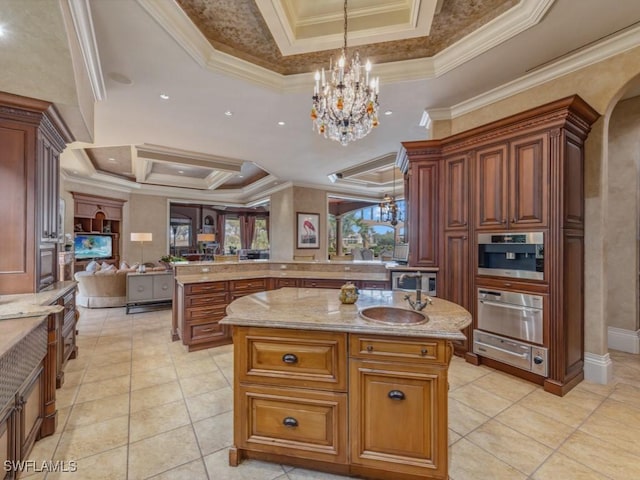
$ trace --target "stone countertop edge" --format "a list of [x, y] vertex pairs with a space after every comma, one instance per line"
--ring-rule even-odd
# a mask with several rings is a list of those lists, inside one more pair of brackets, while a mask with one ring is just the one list
[[404, 292], [369, 290], [361, 290], [357, 303], [343, 306], [338, 299], [339, 289], [283, 288], [282, 289], [262, 292], [241, 297], [230, 304], [227, 308], [227, 316], [219, 322], [227, 325], [329, 331], [368, 334], [430, 338], [452, 340], [463, 340], [467, 338], [460, 331], [471, 323], [471, 314], [460, 306], [442, 299], [433, 298], [433, 304], [426, 307], [423, 311], [429, 319], [428, 323], [413, 325], [392, 325], [364, 320], [358, 313], [361, 308], [380, 305], [405, 307]]
[[30, 317], [45, 315], [62, 311], [64, 307], [60, 305], [50, 305], [58, 298], [64, 295], [71, 290], [76, 288], [77, 282], [73, 281], [66, 281], [62, 282], [57, 282], [47, 289], [40, 292], [23, 294], [0, 295], [0, 320], [12, 319]]
[[384, 273], [340, 272], [297, 271], [288, 271], [258, 270], [256, 271], [230, 272], [221, 273], [215, 272], [179, 275], [175, 277], [176, 282], [180, 285], [218, 281], [236, 280], [260, 278], [290, 278], [313, 279], [332, 279], [348, 281], [353, 280], [382, 281], [389, 281], [388, 275]]
[[0, 357], [10, 350], [22, 339], [30, 333], [36, 328], [46, 321], [48, 314], [42, 314], [35, 316], [31, 316], [27, 318], [16, 318], [5, 320], [0, 322]]

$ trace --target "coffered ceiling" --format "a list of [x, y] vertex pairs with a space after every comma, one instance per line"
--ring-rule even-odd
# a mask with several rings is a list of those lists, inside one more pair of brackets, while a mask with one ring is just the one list
[[[314, 72], [336, 57], [343, 43], [343, 0], [274, 0], [3, 0], [0, 4], [0, 64], [12, 67], [0, 69], [0, 90], [53, 101], [78, 139], [65, 151], [61, 162], [66, 180], [133, 191], [231, 205], [255, 204], [283, 186], [294, 185], [322, 188], [339, 195], [376, 199], [394, 190], [393, 163], [402, 141], [426, 139], [425, 112], [455, 112], [458, 105], [504, 86], [528, 79], [541, 69], [578, 57], [584, 64], [597, 46], [624, 34], [640, 40], [640, 1], [617, 0], [615, 9], [598, 0], [348, 0], [348, 47], [374, 63], [374, 74], [380, 77], [380, 126], [363, 139], [345, 147], [313, 133], [309, 116]], [[396, 190], [403, 183], [396, 177]]]

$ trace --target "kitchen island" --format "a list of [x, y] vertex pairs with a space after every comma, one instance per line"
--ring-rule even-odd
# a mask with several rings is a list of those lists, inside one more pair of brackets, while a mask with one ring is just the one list
[[336, 289], [283, 288], [244, 296], [227, 306], [227, 315], [220, 323], [232, 326], [234, 349], [234, 445], [230, 451], [230, 465], [237, 465], [245, 458], [254, 458], [335, 473], [383, 479], [446, 479], [448, 467], [447, 418], [448, 368], [452, 353], [451, 341], [465, 339], [460, 330], [471, 324], [471, 315], [459, 305], [436, 298], [423, 310], [429, 321], [416, 324], [392, 324], [363, 319], [358, 312], [367, 307], [377, 306], [406, 307], [405, 293], [385, 290], [361, 290], [356, 304], [341, 304]]

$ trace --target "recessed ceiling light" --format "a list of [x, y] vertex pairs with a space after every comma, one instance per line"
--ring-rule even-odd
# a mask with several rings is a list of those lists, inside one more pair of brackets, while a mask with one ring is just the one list
[[109, 160], [107, 161], [114, 163], [116, 162], [116, 159], [112, 157], [111, 157], [107, 159]]
[[224, 112], [224, 115], [228, 116], [232, 116], [233, 114], [233, 112], [228, 110]]
[[178, 170], [179, 175], [180, 174], [184, 174], [184, 171], [182, 170]]
[[393, 114], [393, 111], [389, 110], [388, 110], [384, 112], [385, 113], [383, 114], [388, 116]]
[[169, 95], [165, 94], [166, 93], [161, 93], [160, 96], [160, 98], [164, 100], [168, 100], [170, 98]]
[[1, 24], [0, 27], [0, 37], [4, 36], [5, 34], [5, 30], [3, 26]]
[[278, 124], [280, 126], [284, 126], [285, 124], [285, 122], [283, 121], [279, 121]]
[[78, 171], [77, 170], [73, 170], [72, 173], [74, 174], [78, 174]]

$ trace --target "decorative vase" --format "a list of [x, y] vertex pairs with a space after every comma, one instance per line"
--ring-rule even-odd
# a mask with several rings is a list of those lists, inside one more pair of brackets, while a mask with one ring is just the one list
[[350, 282], [348, 282], [341, 287], [339, 297], [341, 303], [346, 304], [352, 304], [356, 302], [358, 298], [358, 290], [356, 286]]

